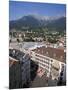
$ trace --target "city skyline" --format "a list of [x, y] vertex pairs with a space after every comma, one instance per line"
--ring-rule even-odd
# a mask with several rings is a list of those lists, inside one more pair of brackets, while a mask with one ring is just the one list
[[30, 2], [25, 2], [21, 1], [23, 2], [11, 1], [9, 3], [9, 14], [10, 12], [9, 16], [9, 20], [15, 20], [21, 18], [22, 16], [29, 15], [37, 15], [49, 17], [53, 17], [57, 16], [58, 17], [62, 16], [66, 16], [66, 5], [64, 4], [54, 4], [44, 3]]

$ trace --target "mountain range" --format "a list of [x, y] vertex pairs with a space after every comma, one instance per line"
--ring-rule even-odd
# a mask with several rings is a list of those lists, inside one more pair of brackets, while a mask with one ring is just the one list
[[[27, 28], [30, 30], [30, 28], [44, 28], [42, 27], [46, 28], [47, 26], [48, 30], [53, 30], [62, 31], [66, 30], [66, 17], [65, 16], [59, 17], [50, 17], [42, 16], [30, 15], [26, 15], [28, 16], [23, 16], [23, 17], [17, 20], [13, 20], [9, 21], [9, 28], [10, 30], [14, 29], [19, 30], [23, 30], [23, 28]], [[25, 30], [26, 30], [27, 29], [25, 29]]]

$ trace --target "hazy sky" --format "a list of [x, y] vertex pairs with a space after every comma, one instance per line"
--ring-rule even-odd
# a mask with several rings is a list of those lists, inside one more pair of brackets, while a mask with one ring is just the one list
[[19, 1], [21, 2], [17, 1], [10, 1], [9, 4], [9, 18], [10, 20], [14, 20], [19, 18], [25, 15], [29, 15], [31, 14], [34, 15], [32, 14], [36, 15], [47, 16], [65, 16], [66, 12], [66, 6], [63, 4], [53, 4], [43, 3], [39, 3], [27, 2]]

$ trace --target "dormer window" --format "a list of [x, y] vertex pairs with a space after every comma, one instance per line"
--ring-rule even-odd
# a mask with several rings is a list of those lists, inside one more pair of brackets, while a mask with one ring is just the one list
[[54, 52], [54, 57], [56, 57], [56, 54]]
[[61, 60], [63, 57], [64, 56], [60, 56]]

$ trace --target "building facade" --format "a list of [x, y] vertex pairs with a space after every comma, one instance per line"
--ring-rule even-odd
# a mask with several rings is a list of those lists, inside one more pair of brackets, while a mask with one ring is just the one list
[[[60, 76], [60, 72], [61, 72], [63, 66], [66, 67], [66, 62], [65, 62], [66, 60], [65, 60], [65, 53], [64, 50], [58, 49], [59, 48], [45, 47], [45, 46], [38, 48], [35, 49], [30, 52], [31, 59], [38, 63], [39, 67], [41, 67], [42, 69], [44, 69], [47, 74], [47, 77], [50, 77], [50, 74], [52, 76], [52, 79], [58, 79], [59, 76]], [[66, 73], [65, 73], [66, 74]], [[66, 75], [65, 76], [66, 76]]]
[[9, 84], [9, 88], [21, 88], [26, 86], [27, 87], [29, 85], [30, 81], [30, 63], [29, 56], [26, 54], [18, 50], [14, 49], [10, 49], [9, 52], [9, 82], [10, 80]]
[[22, 87], [22, 83], [21, 74], [22, 76], [21, 71], [20, 62], [14, 59], [11, 59], [10, 57], [9, 64], [9, 88], [11, 89], [18, 88]]

